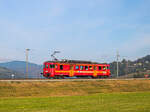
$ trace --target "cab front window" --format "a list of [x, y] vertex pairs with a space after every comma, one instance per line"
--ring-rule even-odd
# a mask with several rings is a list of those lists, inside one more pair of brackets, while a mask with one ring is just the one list
[[46, 68], [48, 68], [48, 65], [46, 65]]

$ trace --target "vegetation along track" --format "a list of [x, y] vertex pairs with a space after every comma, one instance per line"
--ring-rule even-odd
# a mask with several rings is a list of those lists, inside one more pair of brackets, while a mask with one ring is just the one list
[[101, 93], [109, 93], [128, 92], [150, 92], [150, 80], [148, 79], [130, 79], [126, 80], [120, 79], [83, 79], [66, 79], [64, 80], [6, 80], [0, 81], [0, 98], [5, 97], [40, 97], [59, 96], [73, 96], [94, 94]]

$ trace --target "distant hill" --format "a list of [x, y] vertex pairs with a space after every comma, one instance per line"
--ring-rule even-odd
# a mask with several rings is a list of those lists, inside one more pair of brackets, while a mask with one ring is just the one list
[[[10, 61], [12, 62], [0, 63], [1, 68], [2, 67], [4, 67], [9, 69], [12, 70], [25, 74], [26, 74], [26, 62], [24, 61]], [[38, 65], [33, 63], [28, 63], [28, 65], [29, 73], [28, 71], [29, 75], [28, 78], [37, 78], [41, 77], [40, 73], [42, 72], [42, 65]]]
[[25, 74], [14, 71], [3, 67], [0, 67], [0, 79], [11, 79], [12, 78], [12, 74], [14, 74], [14, 78], [18, 78], [16, 79], [20, 78], [24, 78], [25, 76]]
[[[135, 77], [144, 77], [144, 73], [145, 74], [149, 74], [150, 76], [150, 55], [147, 55], [147, 56], [140, 58], [134, 61], [123, 59], [123, 60], [119, 62], [119, 74], [122, 78], [122, 76], [130, 74], [129, 76], [132, 77], [130, 76]], [[115, 62], [110, 63], [111, 72], [112, 74], [116, 74], [116, 66], [117, 62], [113, 61]], [[143, 75], [141, 75], [142, 73]]]

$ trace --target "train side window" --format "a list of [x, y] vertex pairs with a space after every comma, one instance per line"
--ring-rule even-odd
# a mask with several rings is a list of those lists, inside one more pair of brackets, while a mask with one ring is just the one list
[[75, 70], [79, 70], [79, 66], [77, 64], [75, 67]]
[[103, 70], [106, 70], [106, 68], [107, 67], [103, 66]]
[[106, 66], [106, 69], [109, 69], [109, 66]]
[[54, 64], [50, 64], [50, 68], [55, 68], [55, 65]]
[[85, 68], [82, 66], [80, 66], [80, 70], [83, 70]]
[[97, 68], [100, 70], [103, 68], [100, 66]]
[[52, 68], [52, 65], [50, 63], [49, 68]]
[[63, 65], [60, 65], [60, 70], [63, 70]]
[[88, 66], [85, 66], [85, 70], [88, 70]]
[[89, 70], [92, 70], [92, 66], [89, 66]]
[[46, 64], [46, 68], [49, 68], [48, 64], [47, 66]]

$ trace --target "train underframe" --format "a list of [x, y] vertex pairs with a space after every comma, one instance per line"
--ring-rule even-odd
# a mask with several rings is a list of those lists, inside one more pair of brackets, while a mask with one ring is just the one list
[[84, 78], [89, 79], [95, 79], [108, 78], [111, 76], [107, 75], [95, 75], [97, 76], [89, 75], [73, 75], [75, 76], [63, 75], [64, 74], [58, 75], [59, 74], [51, 76], [52, 75], [48, 73], [43, 76], [49, 79], [65, 79], [69, 78], [82, 79], [80, 78], [86, 79]]

